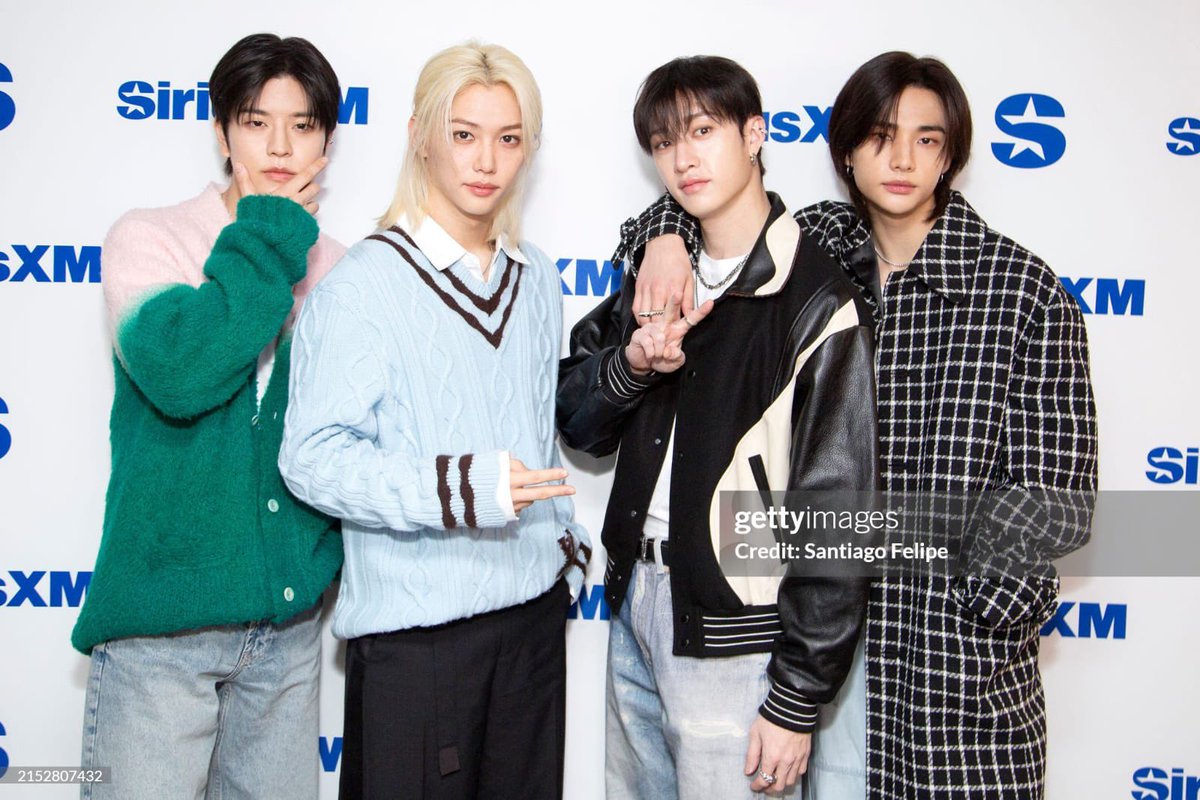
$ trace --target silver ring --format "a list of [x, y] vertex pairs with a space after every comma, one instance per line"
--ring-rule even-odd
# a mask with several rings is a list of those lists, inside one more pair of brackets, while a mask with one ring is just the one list
[[691, 322], [686, 315], [682, 316], [682, 320], [687, 324], [689, 328], [695, 328], [696, 323]]
[[665, 309], [659, 309], [655, 310], [651, 310], [637, 313], [637, 317], [650, 318], [662, 315], [665, 313]]
[[760, 769], [758, 772], [758, 777], [765, 783], [769, 786], [773, 785], [777, 780], [776, 776], [767, 774]]

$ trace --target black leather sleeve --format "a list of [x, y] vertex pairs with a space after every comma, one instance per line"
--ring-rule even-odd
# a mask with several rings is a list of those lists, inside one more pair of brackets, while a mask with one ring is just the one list
[[[789, 489], [803, 491], [839, 490], [869, 492], [878, 488], [879, 466], [872, 330], [864, 324], [832, 334], [809, 357], [797, 377]], [[816, 704], [829, 702], [835, 697], [847, 675], [862, 628], [868, 596], [869, 578], [796, 576], [791, 569], [779, 587], [778, 606], [784, 634], [767, 668], [772, 687], [759, 712], [770, 721], [794, 731], [810, 731], [816, 723]]]
[[608, 455], [618, 448], [625, 419], [639, 403], [645, 390], [656, 383], [657, 375], [640, 377], [633, 374], [623, 352], [635, 328], [629, 308], [633, 297], [634, 277], [626, 273], [620, 292], [609, 297], [573, 327], [569, 342], [569, 354], [560, 361], [556, 409], [557, 423], [563, 442], [568, 446], [596, 456]]

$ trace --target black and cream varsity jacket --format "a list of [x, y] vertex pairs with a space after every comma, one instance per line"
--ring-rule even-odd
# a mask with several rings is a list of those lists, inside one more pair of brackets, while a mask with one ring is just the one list
[[607, 599], [615, 613], [624, 599], [648, 507], [674, 425], [674, 444], [670, 498], [671, 585], [674, 610], [674, 655], [704, 658], [770, 652], [770, 692], [760, 711], [765, 718], [790, 730], [807, 731], [815, 725], [817, 704], [831, 701], [846, 676], [861, 629], [867, 597], [867, 580], [800, 577], [786, 573], [773, 577], [732, 577], [724, 575], [717, 560], [720, 491], [873, 490], [878, 479], [871, 312], [842, 271], [800, 228], [777, 196], [771, 195], [771, 213], [740, 275], [716, 302], [712, 313], [685, 338], [686, 364], [676, 373], [639, 378], [631, 372], [623, 350], [636, 326], [632, 317], [633, 277], [573, 328], [569, 355], [561, 362], [557, 406], [559, 428], [565, 444], [598, 456], [620, 451], [602, 533], [609, 560], [605, 578]]

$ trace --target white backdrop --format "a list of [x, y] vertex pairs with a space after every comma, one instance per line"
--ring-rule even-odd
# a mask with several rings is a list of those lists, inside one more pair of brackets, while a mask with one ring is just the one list
[[[293, 0], [288, 3], [2, 3], [0, 7], [0, 650], [0, 766], [77, 765], [87, 661], [69, 648], [68, 637], [98, 544], [108, 466], [107, 421], [113, 381], [95, 251], [112, 221], [130, 207], [175, 204], [221, 176], [212, 131], [191, 103], [175, 119], [157, 103], [147, 120], [122, 117], [121, 86], [133, 81], [195, 91], [230, 44], [251, 31], [307, 36], [330, 58], [345, 87], [358, 87], [357, 123], [338, 126], [320, 214], [323, 229], [348, 245], [365, 235], [390, 198], [402, 151], [413, 84], [420, 65], [437, 49], [473, 36], [506, 45], [524, 58], [541, 83], [546, 109], [543, 142], [526, 211], [526, 235], [561, 262], [568, 327], [610, 290], [603, 263], [614, 247], [618, 223], [659, 194], [652, 169], [634, 142], [629, 114], [639, 81], [654, 67], [677, 54], [715, 53], [734, 57], [757, 76], [771, 115], [767, 182], [793, 208], [838, 193], [819, 122], [853, 68], [883, 50], [904, 49], [945, 59], [969, 92], [976, 131], [971, 163], [958, 184], [985, 219], [1046, 259], [1086, 304], [1100, 417], [1102, 488], [1197, 491], [1195, 471], [1156, 469], [1151, 462], [1182, 464], [1200, 448], [1194, 401], [1200, 391], [1193, 341], [1199, 279], [1194, 252], [1200, 170], [1199, 5], [1190, 0], [1139, 3], [1012, 0], [999, 4], [909, 2], [607, 3], [583, 6], [535, 2], [427, 4]], [[1200, 580], [1088, 579], [1066, 581], [1063, 612], [1042, 643], [1051, 724], [1049, 797], [1185, 800], [1187, 777], [1200, 783], [1200, 695], [1194, 666], [1200, 653]], [[604, 625], [600, 605], [587, 604], [569, 627], [568, 799], [602, 798]], [[322, 798], [336, 797], [336, 759], [341, 729], [342, 650], [327, 636], [322, 691]], [[612, 464], [566, 453], [578, 488], [578, 517], [598, 536]], [[67, 798], [75, 787], [0, 787], [0, 797]], [[587, 599], [599, 602], [603, 552], [594, 558]], [[1031, 169], [1007, 165], [1012, 159], [1048, 163]]]

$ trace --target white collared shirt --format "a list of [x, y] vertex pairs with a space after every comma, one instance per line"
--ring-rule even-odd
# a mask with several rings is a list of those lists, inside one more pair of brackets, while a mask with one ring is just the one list
[[[487, 283], [483, 276], [482, 265], [477, 256], [455, 240], [431, 216], [425, 216], [419, 227], [415, 229], [406, 215], [402, 215], [395, 224], [407, 232], [421, 251], [438, 271], [444, 271], [460, 261], [480, 283]], [[494, 274], [500, 254], [504, 253], [517, 262], [524, 264], [530, 263], [517, 244], [509, 241], [506, 236], [500, 235], [493, 252], [489, 277]]]

